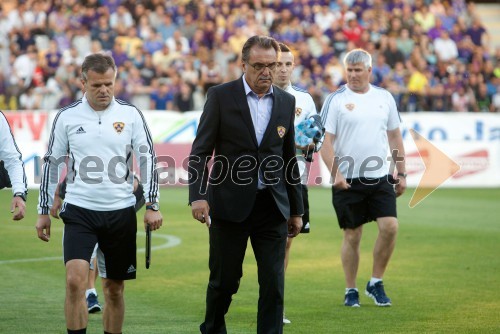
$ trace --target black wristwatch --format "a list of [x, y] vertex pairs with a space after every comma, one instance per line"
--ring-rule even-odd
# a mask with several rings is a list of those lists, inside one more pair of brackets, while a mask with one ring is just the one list
[[406, 179], [407, 177], [407, 173], [397, 173], [397, 176], [402, 177]]
[[18, 192], [14, 194], [13, 197], [20, 197], [25, 203], [26, 201], [26, 194], [22, 192]]
[[146, 210], [159, 211], [159, 203], [157, 202], [153, 203], [150, 203], [152, 204], [146, 206]]

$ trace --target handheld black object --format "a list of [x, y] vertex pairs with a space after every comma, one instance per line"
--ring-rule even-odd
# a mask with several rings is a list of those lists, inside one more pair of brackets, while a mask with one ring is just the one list
[[151, 230], [149, 224], [148, 224], [146, 228], [146, 244], [145, 261], [145, 265], [146, 269], [149, 269], [151, 261]]

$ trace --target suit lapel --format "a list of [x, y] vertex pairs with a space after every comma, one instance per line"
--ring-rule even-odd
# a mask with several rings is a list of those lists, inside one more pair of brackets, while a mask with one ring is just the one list
[[244, 87], [243, 82], [242, 83], [243, 78], [236, 80], [236, 84], [234, 87], [234, 92], [233, 96], [236, 102], [239, 107], [244, 122], [247, 127], [252, 139], [255, 146], [258, 147], [258, 144], [253, 123], [250, 112]]
[[278, 131], [277, 127], [275, 127], [279, 114], [279, 112], [278, 107], [281, 106], [282, 102], [282, 97], [280, 93], [276, 87], [274, 85], [273, 90], [273, 106], [271, 112], [271, 116], [269, 122], [262, 139], [261, 144], [266, 140], [268, 136], [272, 134], [272, 131]]

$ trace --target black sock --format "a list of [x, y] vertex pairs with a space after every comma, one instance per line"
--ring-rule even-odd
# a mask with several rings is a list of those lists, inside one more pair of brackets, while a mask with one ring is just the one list
[[86, 328], [82, 328], [84, 329], [73, 330], [67, 329], [67, 333], [70, 334], [86, 334]]

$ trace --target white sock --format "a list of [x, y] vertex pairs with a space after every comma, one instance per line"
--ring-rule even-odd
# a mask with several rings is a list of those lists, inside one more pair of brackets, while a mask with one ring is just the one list
[[91, 288], [93, 289], [87, 289], [85, 295], [87, 299], [89, 295], [91, 293], [92, 293], [96, 295], [97, 297], [97, 293], [95, 288]]
[[346, 288], [345, 290], [345, 294], [346, 294], [351, 290], [356, 290], [354, 291], [358, 292], [358, 289], [356, 288]]
[[371, 277], [370, 282], [370, 286], [374, 286], [377, 283], [382, 281], [382, 279], [380, 278]]

